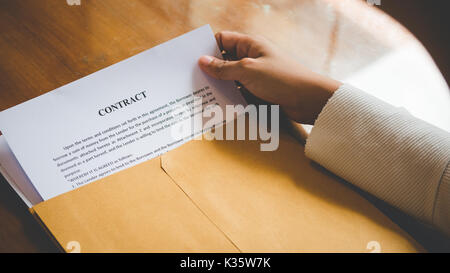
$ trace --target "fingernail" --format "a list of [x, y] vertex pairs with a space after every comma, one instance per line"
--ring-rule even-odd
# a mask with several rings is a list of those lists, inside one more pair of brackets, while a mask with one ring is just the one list
[[205, 66], [210, 64], [213, 60], [214, 59], [210, 56], [203, 56], [199, 59], [199, 63], [202, 65], [206, 65]]

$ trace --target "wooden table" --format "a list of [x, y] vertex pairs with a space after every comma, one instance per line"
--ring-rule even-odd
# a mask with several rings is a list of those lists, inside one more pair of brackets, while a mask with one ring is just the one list
[[[265, 36], [297, 56], [304, 64], [317, 71], [341, 79], [351, 77], [354, 72], [373, 63], [384, 55], [409, 43], [418, 43], [408, 31], [377, 9], [357, 0], [297, 0], [270, 1], [244, 0], [216, 1], [212, 0], [195, 1], [137, 0], [101, 0], [91, 1], [81, 0], [81, 5], [69, 5], [77, 0], [18, 0], [12, 1], [0, 0], [0, 111], [8, 108], [78, 79], [209, 22], [215, 31], [227, 29]], [[4, 179], [0, 176], [0, 252], [50, 252], [58, 250], [29, 213], [26, 207]], [[445, 250], [446, 242], [436, 233], [418, 224], [408, 217], [370, 196], [365, 196], [430, 250]]]

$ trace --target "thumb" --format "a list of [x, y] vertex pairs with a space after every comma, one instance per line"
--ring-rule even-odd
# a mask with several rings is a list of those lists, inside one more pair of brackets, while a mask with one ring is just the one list
[[242, 67], [238, 61], [230, 61], [219, 59], [215, 57], [211, 56], [202, 56], [199, 60], [199, 64], [202, 70], [206, 72], [209, 75], [217, 79], [226, 80], [239, 80], [240, 76], [242, 72]]

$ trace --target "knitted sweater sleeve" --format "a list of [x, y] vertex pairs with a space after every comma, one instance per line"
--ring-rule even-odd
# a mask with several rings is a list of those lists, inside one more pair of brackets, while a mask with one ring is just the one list
[[410, 115], [405, 109], [395, 107], [349, 85], [343, 84], [329, 100], [320, 114], [307, 140], [305, 150], [306, 156], [353, 184], [413, 216], [434, 226], [450, 236], [450, 137], [449, 133]]

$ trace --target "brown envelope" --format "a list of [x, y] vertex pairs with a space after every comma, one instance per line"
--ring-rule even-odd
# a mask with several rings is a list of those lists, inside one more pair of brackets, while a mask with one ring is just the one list
[[63, 248], [71, 241], [79, 242], [82, 252], [302, 252], [371, 252], [368, 248], [385, 252], [414, 252], [423, 250], [416, 242], [360, 195], [313, 165], [304, 155], [303, 146], [285, 132], [281, 132], [279, 149], [274, 152], [260, 152], [258, 141], [192, 141], [159, 157], [34, 206], [34, 212]]
[[70, 250], [70, 242], [74, 241], [79, 244], [81, 252], [238, 252], [237, 248], [226, 237], [190, 200], [183, 192], [165, 173], [160, 166], [160, 157], [149, 161], [62, 195], [56, 197], [39, 204], [33, 208], [35, 214], [64, 249]]
[[372, 250], [379, 247], [382, 252], [413, 252], [421, 249], [419, 245], [388, 218], [361, 196], [334, 178], [317, 169], [304, 155], [304, 148], [293, 137], [282, 131], [279, 149], [273, 152], [260, 152], [259, 142], [251, 141], [194, 141], [162, 155], [162, 167], [198, 206], [232, 241], [242, 252], [369, 252], [368, 247]]

